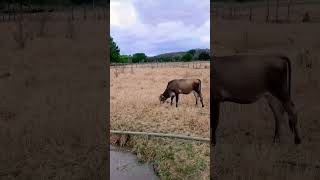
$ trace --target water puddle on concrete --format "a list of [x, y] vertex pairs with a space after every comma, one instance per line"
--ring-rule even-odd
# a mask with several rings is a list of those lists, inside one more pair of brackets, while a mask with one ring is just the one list
[[154, 171], [152, 165], [146, 163], [144, 164], [139, 163], [136, 156], [132, 153], [122, 148], [117, 147], [113, 146], [110, 146], [110, 180], [159, 180]]

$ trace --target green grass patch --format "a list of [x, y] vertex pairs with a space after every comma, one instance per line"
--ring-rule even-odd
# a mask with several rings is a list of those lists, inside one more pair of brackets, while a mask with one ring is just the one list
[[140, 163], [151, 162], [154, 166], [157, 173], [161, 179], [166, 180], [174, 180], [195, 179], [200, 180], [205, 179], [209, 179], [210, 171], [209, 173], [210, 152], [209, 145], [203, 143], [188, 141], [174, 139], [158, 138], [132, 137], [127, 145], [132, 148], [132, 151], [137, 154]]

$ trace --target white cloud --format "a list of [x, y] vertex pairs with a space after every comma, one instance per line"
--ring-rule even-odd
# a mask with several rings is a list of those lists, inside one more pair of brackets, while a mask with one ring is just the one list
[[131, 26], [136, 23], [137, 19], [137, 17], [135, 9], [133, 5], [133, 4], [128, 1], [121, 0], [123, 1], [111, 1], [110, 4], [110, 22], [111, 26], [126, 27]]
[[205, 43], [210, 43], [210, 19], [208, 19], [203, 25], [199, 27], [197, 31], [198, 31], [200, 40], [204, 42]]
[[[150, 0], [146, 1], [140, 0], [111, 0], [110, 18], [111, 22], [111, 34], [117, 43], [121, 50], [121, 53], [126, 54], [132, 54], [138, 52], [144, 52], [148, 55], [152, 55], [160, 53], [181, 50], [186, 50], [194, 48], [209, 48], [210, 42], [210, 12], [203, 12], [201, 8], [208, 9], [205, 5], [210, 3], [205, 3], [199, 6], [199, 2], [195, 0], [194, 3], [196, 4], [192, 10], [193, 14], [186, 16], [186, 12], [190, 6], [190, 0], [187, 9], [183, 9], [183, 4], [180, 3], [162, 10], [161, 14], [156, 13], [159, 9], [160, 6], [164, 6], [161, 0], [152, 1]], [[142, 13], [142, 12], [137, 11], [137, 2], [142, 3], [147, 3], [150, 7]], [[152, 16], [161, 16], [154, 19], [141, 19], [141, 13], [144, 17], [149, 15]], [[202, 17], [195, 21], [191, 21], [190, 18], [197, 19], [198, 14]], [[170, 12], [170, 17], [165, 17], [168, 16], [165, 12]]]

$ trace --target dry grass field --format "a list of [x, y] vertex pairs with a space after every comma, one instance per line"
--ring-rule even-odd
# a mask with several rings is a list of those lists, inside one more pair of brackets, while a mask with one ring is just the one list
[[[0, 179], [101, 179], [106, 176], [107, 147], [108, 148], [105, 128], [106, 124], [105, 120], [106, 96], [107, 89], [102, 86], [107, 74], [105, 61], [106, 53], [106, 21], [100, 20], [77, 21], [71, 24], [67, 22], [67, 14], [64, 19], [46, 19], [46, 23], [36, 19], [30, 20], [26, 18], [20, 27], [19, 22], [0, 22], [0, 74], [8, 71], [13, 75], [6, 79], [0, 79], [0, 145], [1, 149], [0, 158]], [[74, 38], [69, 37], [71, 32]]]
[[[212, 29], [211, 33], [212, 43], [216, 55], [230, 55], [243, 52], [256, 53], [281, 53], [289, 57], [292, 62], [292, 97], [298, 111], [298, 122], [302, 139], [302, 145], [296, 146], [293, 141], [293, 136], [289, 129], [286, 115], [280, 125], [281, 135], [281, 144], [273, 144], [272, 141], [274, 130], [274, 122], [273, 115], [265, 100], [261, 100], [255, 104], [247, 105], [241, 105], [226, 103], [222, 106], [221, 122], [219, 126], [217, 135], [218, 143], [216, 147], [212, 148], [212, 167], [215, 178], [231, 180], [232, 179], [242, 180], [253, 179], [277, 180], [290, 179], [294, 180], [303, 179], [308, 179], [313, 180], [320, 179], [320, 123], [319, 119], [320, 113], [320, 96], [319, 92], [320, 88], [320, 66], [319, 61], [320, 53], [320, 41], [318, 37], [320, 26], [320, 22], [283, 24], [267, 24], [263, 21], [250, 23], [248, 20], [229, 20], [212, 17]], [[306, 10], [310, 10], [314, 16], [320, 15], [315, 6], [305, 5], [301, 6], [295, 5], [292, 12], [303, 12]], [[261, 11], [261, 17], [265, 11]]]
[[[111, 116], [110, 129], [117, 130], [125, 130], [147, 132], [155, 132], [186, 135], [209, 138], [210, 92], [209, 62], [206, 69], [183, 68], [177, 67], [149, 68], [112, 68], [111, 71], [110, 96]], [[148, 160], [152, 162], [161, 179], [209, 179], [209, 145], [204, 143], [195, 142], [176, 139], [153, 138], [141, 137], [132, 137], [127, 144], [131, 147], [141, 160]], [[195, 106], [195, 98], [193, 94], [185, 95], [181, 95], [178, 108], [167, 103], [160, 105], [159, 96], [165, 89], [170, 80], [180, 78], [193, 78], [202, 80], [202, 91], [204, 99], [204, 109], [201, 105]]]

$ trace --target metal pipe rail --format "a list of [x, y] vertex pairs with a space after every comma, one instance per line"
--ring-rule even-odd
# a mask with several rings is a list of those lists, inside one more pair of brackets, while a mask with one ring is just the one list
[[205, 142], [207, 143], [211, 141], [210, 140], [209, 138], [195, 137], [188, 136], [182, 135], [170, 134], [158, 133], [140, 132], [126, 131], [114, 130], [110, 130], [110, 133], [115, 134], [119, 134], [136, 135], [140, 135], [155, 136], [160, 137], [175, 138], [189, 140]]

